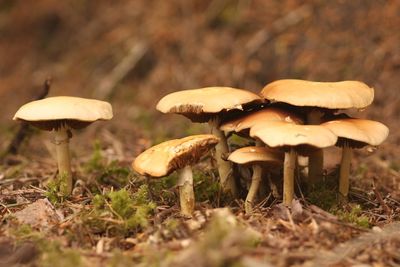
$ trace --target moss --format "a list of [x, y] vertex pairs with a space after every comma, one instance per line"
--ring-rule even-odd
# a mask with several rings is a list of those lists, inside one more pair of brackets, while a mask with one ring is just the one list
[[53, 241], [51, 242], [44, 242], [41, 246], [41, 255], [37, 262], [38, 266], [47, 267], [52, 267], [56, 266], [61, 267], [77, 267], [82, 266], [82, 262], [81, 257], [79, 251], [63, 247], [57, 242]]
[[341, 220], [349, 223], [353, 223], [363, 228], [369, 228], [370, 226], [369, 220], [368, 217], [362, 215], [362, 210], [361, 206], [357, 204], [354, 204], [350, 206], [350, 210], [344, 210], [340, 209], [332, 210], [332, 213], [338, 216]]
[[[93, 148], [93, 152], [91, 157], [89, 161], [85, 164], [83, 168], [85, 173], [94, 175], [96, 177], [96, 181], [101, 184], [105, 184], [113, 186], [115, 188], [121, 188], [125, 186], [129, 183], [130, 178], [132, 177], [132, 173], [129, 167], [124, 166], [120, 166], [119, 162], [115, 160], [107, 163], [103, 157], [101, 151], [101, 145], [99, 141], [95, 141]], [[97, 188], [93, 188], [95, 193]]]
[[50, 181], [47, 185], [47, 189], [45, 195], [49, 200], [52, 204], [56, 204], [61, 203], [65, 200], [64, 199], [68, 192], [67, 191], [67, 176], [69, 176], [65, 173], [63, 174], [59, 174], [56, 179]]
[[[337, 207], [338, 203], [337, 194], [337, 186], [331, 182], [324, 182], [320, 183], [317, 183], [310, 191], [307, 197], [310, 203], [311, 203], [325, 210], [329, 210], [335, 207]], [[327, 179], [329, 180], [336, 181], [335, 179]]]
[[[91, 213], [84, 216], [84, 220], [97, 232], [103, 232], [110, 227], [114, 229], [118, 233], [124, 234], [144, 228], [149, 225], [149, 217], [157, 205], [149, 199], [148, 185], [141, 185], [137, 191], [131, 195], [126, 189], [124, 189], [117, 191], [111, 192], [105, 195], [97, 195], [93, 197], [92, 202], [94, 209]], [[110, 226], [109, 224], [109, 220], [104, 220], [104, 218], [111, 218], [114, 222], [120, 222]]]
[[198, 171], [194, 171], [193, 179], [194, 181], [194, 189], [196, 201], [202, 202], [203, 201], [211, 201], [209, 202], [214, 203], [218, 202], [218, 198], [220, 190], [220, 183], [210, 175], [208, 175], [203, 172]]
[[56, 241], [50, 240], [43, 234], [33, 229], [30, 225], [23, 224], [18, 226], [10, 231], [11, 235], [14, 237], [18, 244], [20, 242], [24, 242], [28, 241], [33, 242], [38, 249], [40, 253], [40, 255], [35, 262], [35, 266], [51, 267], [55, 266], [66, 267], [77, 267], [81, 266], [81, 260], [79, 252], [72, 249], [67, 248], [63, 247], [60, 243]]

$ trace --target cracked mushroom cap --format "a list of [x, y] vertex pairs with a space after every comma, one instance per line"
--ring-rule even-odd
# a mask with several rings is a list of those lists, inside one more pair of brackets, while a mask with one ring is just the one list
[[250, 106], [264, 102], [258, 95], [249, 91], [228, 87], [207, 87], [198, 89], [185, 90], [172, 93], [165, 96], [159, 101], [156, 107], [158, 110], [164, 113], [177, 113], [185, 116], [195, 122], [206, 122], [214, 115], [218, 113], [234, 110], [243, 110], [248, 106]]
[[331, 109], [347, 109], [354, 108], [361, 109], [367, 107], [372, 103], [374, 96], [374, 89], [369, 87], [364, 83], [357, 81], [323, 82], [319, 82], [291, 79], [284, 79], [275, 81], [267, 85], [262, 89], [261, 94], [264, 98], [273, 102], [282, 102], [297, 106], [302, 106], [317, 107]]
[[303, 123], [302, 119], [296, 115], [292, 112], [285, 110], [281, 108], [272, 107], [268, 107], [263, 109], [248, 113], [233, 120], [224, 123], [220, 126], [220, 130], [227, 132], [246, 132], [247, 136], [250, 128], [258, 124], [262, 123], [266, 123], [276, 121], [283, 121], [288, 123], [301, 124]]
[[336, 145], [339, 146], [344, 146], [346, 142], [350, 147], [356, 148], [360, 148], [369, 145], [376, 146], [381, 144], [387, 137], [389, 133], [388, 127], [383, 124], [379, 122], [370, 120], [353, 118], [339, 118], [341, 119], [336, 119], [320, 124], [333, 132], [333, 133], [339, 137], [338, 141]]
[[267, 145], [271, 147], [290, 147], [299, 146], [299, 148], [303, 147], [322, 148], [333, 146], [336, 144], [338, 138], [331, 130], [319, 125], [299, 125], [283, 122], [271, 122], [264, 125], [260, 124], [250, 129], [250, 136], [258, 138]]
[[252, 146], [244, 147], [236, 150], [229, 155], [228, 160], [238, 164], [251, 164], [266, 163], [278, 165], [282, 164], [284, 159], [284, 155], [282, 152], [264, 147]]
[[219, 139], [215, 135], [206, 134], [204, 135], [196, 135], [164, 142], [150, 148], [145, 151], [138, 156], [136, 158], [132, 164], [133, 169], [141, 175], [148, 175], [154, 177], [163, 177], [168, 175], [174, 171], [195, 163], [218, 143]]
[[65, 124], [72, 128], [77, 129], [86, 127], [89, 124], [98, 120], [109, 120], [113, 117], [112, 106], [107, 102], [93, 99], [89, 99], [77, 97], [63, 96], [59, 96], [55, 97], [51, 97], [40, 100], [30, 102], [20, 107], [14, 116], [13, 120], [18, 120], [25, 121], [39, 128], [46, 130], [56, 129]]

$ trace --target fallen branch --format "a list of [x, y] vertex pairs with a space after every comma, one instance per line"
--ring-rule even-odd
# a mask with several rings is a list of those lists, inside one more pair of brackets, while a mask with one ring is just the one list
[[[31, 132], [31, 129], [29, 124], [25, 122], [22, 122], [19, 127], [18, 131], [15, 134], [13, 138], [5, 151], [1, 156], [0, 158], [3, 159], [8, 155], [14, 155], [18, 154], [18, 151], [20, 147], [23, 142]], [[51, 83], [51, 78], [47, 78], [44, 83], [41, 91], [34, 100], [39, 100], [45, 98], [48, 94], [50, 89]]]
[[114, 88], [118, 85], [128, 73], [134, 69], [137, 64], [143, 57], [146, 53], [148, 51], [148, 47], [146, 43], [142, 42], [137, 42], [130, 48], [129, 52], [111, 72], [110, 74], [103, 78], [100, 82], [99, 86], [95, 89], [93, 93], [93, 97], [99, 99], [108, 99], [112, 96]]

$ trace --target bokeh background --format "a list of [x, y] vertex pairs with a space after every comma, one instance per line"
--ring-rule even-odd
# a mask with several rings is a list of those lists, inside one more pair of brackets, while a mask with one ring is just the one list
[[[372, 154], [365, 150], [357, 153], [363, 156], [363, 163], [379, 170], [378, 174], [392, 180], [391, 185], [399, 187], [399, 177], [400, 161], [398, 157], [400, 138], [399, 128], [400, 98], [400, 1], [360, 0], [345, 1], [245, 0], [131, 0], [98, 1], [78, 0], [0, 0], [0, 147], [4, 149], [19, 125], [10, 119], [19, 106], [31, 100], [40, 93], [44, 81], [49, 75], [53, 79], [50, 95], [70, 95], [108, 100], [114, 105], [115, 119], [106, 123], [97, 123], [74, 135], [72, 150], [80, 157], [88, 156], [95, 140], [99, 140], [104, 147], [113, 146], [115, 157], [128, 162], [138, 153], [150, 145], [169, 138], [207, 131], [205, 126], [191, 124], [187, 119], [172, 115], [162, 115], [155, 110], [155, 104], [165, 94], [178, 90], [217, 85], [238, 87], [258, 92], [267, 83], [280, 78], [295, 78], [321, 81], [360, 80], [375, 88], [376, 97], [373, 105], [362, 112], [353, 111], [352, 114], [381, 121], [389, 126], [391, 133], [384, 145]], [[46, 133], [37, 132], [22, 149], [27, 155], [47, 157], [48, 153], [45, 145]]]

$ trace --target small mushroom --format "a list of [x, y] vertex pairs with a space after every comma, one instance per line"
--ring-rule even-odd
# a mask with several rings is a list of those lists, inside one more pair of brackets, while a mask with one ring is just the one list
[[261, 181], [262, 177], [262, 165], [277, 166], [282, 165], [283, 159], [283, 153], [264, 147], [250, 146], [238, 149], [231, 153], [227, 159], [235, 163], [243, 165], [251, 165], [253, 170], [253, 174], [250, 187], [245, 201], [245, 210], [248, 215], [252, 212], [255, 199], [260, 186]]
[[[331, 114], [339, 109], [349, 109], [354, 108], [359, 109], [363, 109], [372, 103], [374, 96], [374, 89], [361, 82], [357, 81], [321, 82], [291, 79], [284, 79], [275, 81], [267, 85], [262, 89], [261, 94], [264, 98], [272, 102], [280, 102], [287, 103], [294, 106], [303, 107], [303, 111], [307, 114], [307, 119], [306, 124], [320, 125], [322, 116], [327, 113]], [[322, 178], [323, 166], [323, 151], [317, 148], [309, 157], [309, 181], [312, 185]]]
[[259, 138], [263, 142], [270, 147], [280, 147], [285, 150], [283, 188], [283, 203], [286, 205], [290, 205], [292, 201], [294, 193], [294, 174], [296, 159], [296, 154], [298, 150], [308, 149], [323, 148], [333, 146], [337, 140], [337, 136], [324, 127], [317, 125], [299, 125], [283, 122], [270, 122], [264, 125], [260, 124], [251, 128], [250, 131], [250, 136]]
[[97, 100], [66, 96], [59, 96], [57, 97], [51, 97], [40, 100], [30, 102], [22, 106], [15, 114], [13, 120], [25, 121], [43, 130], [54, 131], [55, 135], [55, 141], [57, 156], [59, 179], [65, 180], [65, 185], [62, 186], [61, 193], [66, 196], [72, 192], [72, 175], [70, 162], [69, 141], [72, 135], [70, 129], [81, 129], [98, 120], [109, 120], [113, 117], [112, 108], [110, 104], [106, 102]]
[[191, 166], [197, 162], [210, 150], [218, 144], [219, 140], [215, 135], [196, 135], [178, 139], [176, 139], [164, 142], [150, 148], [138, 155], [132, 164], [133, 169], [140, 174], [149, 177], [159, 178], [160, 177], [165, 177], [176, 170], [180, 170], [178, 184], [179, 188], [181, 212], [183, 216], [191, 216], [194, 210], [195, 203], [195, 199], [193, 187], [193, 178]]
[[156, 108], [163, 113], [173, 113], [182, 114], [194, 122], [208, 122], [213, 132], [220, 140], [216, 148], [215, 158], [217, 162], [220, 182], [224, 191], [229, 193], [234, 197], [238, 197], [238, 190], [234, 178], [231, 174], [232, 170], [230, 162], [223, 159], [224, 155], [229, 153], [228, 145], [224, 134], [219, 128], [221, 121], [227, 116], [230, 111], [239, 110], [244, 110], [258, 104], [264, 102], [259, 96], [251, 92], [245, 90], [227, 87], [207, 87], [198, 89], [185, 90], [172, 93], [165, 96], [159, 101]]
[[342, 157], [340, 167], [339, 188], [339, 192], [343, 198], [347, 198], [349, 190], [349, 180], [352, 152], [353, 148], [361, 148], [367, 145], [378, 146], [386, 139], [389, 133], [389, 129], [382, 123], [370, 120], [360, 119], [347, 117], [343, 118], [339, 118], [331, 120], [320, 125], [327, 128], [339, 137], [338, 141], [336, 145], [342, 148]]

